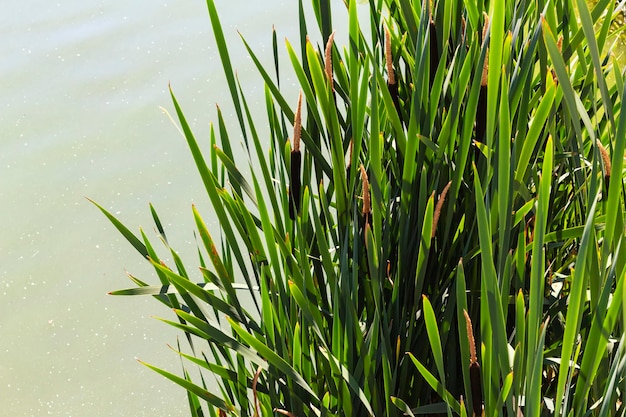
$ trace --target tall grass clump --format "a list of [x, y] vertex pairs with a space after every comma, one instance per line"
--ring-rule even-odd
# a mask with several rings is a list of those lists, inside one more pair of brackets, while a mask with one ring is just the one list
[[[613, 49], [618, 39], [613, 22], [622, 12], [623, 2], [600, 0], [591, 11], [584, 0], [524, 1], [451, 1], [346, 0], [347, 21], [334, 28], [328, 0], [312, 0], [312, 16], [299, 0], [300, 39], [284, 41], [289, 62], [281, 61], [276, 36], [273, 32], [273, 66], [264, 67], [258, 54], [241, 38], [264, 83], [266, 118], [253, 118], [244, 88], [235, 75], [214, 1], [206, 1], [237, 119], [227, 123], [218, 109], [217, 125], [208, 138], [195, 138], [173, 93], [174, 110], [214, 210], [209, 214], [192, 207], [199, 244], [198, 266], [191, 271], [169, 245], [155, 209], [150, 207], [172, 266], [165, 263], [143, 230], [138, 237], [105, 209], [98, 206], [154, 269], [160, 282], [155, 285], [131, 276], [137, 287], [113, 294], [152, 295], [174, 311], [175, 318], [162, 321], [183, 331], [190, 347], [177, 349], [184, 365], [180, 376], [146, 365], [187, 389], [191, 415], [388, 416], [415, 415], [606, 416], [625, 415], [626, 361], [624, 276], [626, 261], [624, 170], [626, 119], [620, 112], [626, 96], [624, 73]], [[288, 64], [299, 84], [300, 98], [280, 86], [279, 73]], [[219, 220], [220, 236], [211, 235], [202, 215]], [[248, 154], [236, 156], [232, 148], [241, 139]], [[359, 19], [357, 8], [369, 8], [369, 20]], [[341, 32], [348, 45], [335, 44], [334, 35]]]

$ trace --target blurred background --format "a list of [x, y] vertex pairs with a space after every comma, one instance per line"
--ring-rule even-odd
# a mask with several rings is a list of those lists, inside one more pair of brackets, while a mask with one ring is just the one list
[[[191, 203], [195, 203], [212, 227], [210, 207], [183, 138], [159, 107], [173, 112], [167, 84], [172, 86], [200, 142], [208, 144], [209, 123], [216, 120], [215, 104], [219, 102], [233, 133], [238, 132], [204, 1], [130, 1], [25, 0], [8, 4], [0, 16], [0, 230], [0, 398], [3, 416], [184, 416], [188, 414], [184, 391], [136, 362], [136, 358], [178, 373], [181, 363], [167, 345], [175, 345], [178, 334], [153, 316], [173, 318], [168, 310], [152, 298], [109, 297], [107, 291], [134, 286], [125, 276], [125, 269], [146, 282], [157, 283], [150, 267], [85, 197], [93, 198], [137, 233], [142, 226], [161, 252], [147, 204], [154, 203], [173, 247], [177, 249], [193, 274], [197, 261]], [[298, 44], [297, 1], [216, 0], [233, 62], [252, 108], [264, 111], [263, 85], [237, 34], [239, 29], [259, 55], [271, 63], [271, 29], [275, 25], [281, 50], [285, 36]]]

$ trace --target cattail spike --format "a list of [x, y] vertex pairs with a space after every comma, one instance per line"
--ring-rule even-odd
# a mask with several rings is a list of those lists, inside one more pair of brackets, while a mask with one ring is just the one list
[[326, 75], [331, 86], [332, 91], [334, 91], [333, 73], [332, 66], [332, 49], [334, 38], [335, 32], [332, 32], [329, 37], [326, 45], [325, 54], [325, 69]]
[[387, 26], [385, 26], [385, 55], [388, 77], [388, 85], [396, 85], [395, 73], [393, 67], [393, 61], [391, 43], [391, 35], [389, 30]]
[[294, 129], [293, 146], [293, 150], [299, 152], [300, 150], [301, 128], [301, 115], [302, 95], [302, 91], [299, 92], [298, 102], [294, 120]]
[[471, 320], [466, 310], [463, 311], [466, 323], [466, 329], [468, 337], [470, 353], [470, 363], [476, 363], [477, 361], [476, 347], [475, 342]]
[[433, 225], [431, 234], [431, 238], [435, 237], [437, 227], [441, 213], [442, 208], [446, 198], [448, 192], [452, 182], [450, 180], [442, 192], [437, 202], [434, 213], [433, 221]]
[[399, 98], [399, 90], [393, 66], [393, 60], [391, 42], [391, 35], [389, 29], [385, 25], [385, 58], [388, 76], [387, 86], [393, 102], [397, 113], [402, 122], [402, 115]]
[[488, 76], [489, 62], [488, 49], [483, 63], [483, 68], [481, 78], [481, 87], [486, 87], [488, 83]]
[[602, 159], [604, 172], [605, 177], [610, 177], [611, 173], [612, 166], [611, 165], [611, 160], [610, 156], [608, 152], [599, 139], [597, 139], [596, 142]]
[[490, 19], [489, 15], [485, 12], [483, 12], [484, 22], [483, 30], [482, 35], [482, 40], [483, 44], [484, 44], [489, 27]]
[[482, 392], [481, 377], [480, 364], [478, 363], [476, 351], [476, 345], [471, 320], [466, 310], [464, 310], [463, 313], [465, 318], [470, 352], [470, 368], [469, 366], [472, 399], [473, 411], [473, 415], [480, 417], [482, 414]]
[[301, 128], [301, 114], [302, 92], [300, 92], [296, 111], [294, 119], [294, 129], [293, 148], [291, 152], [290, 180], [289, 201], [289, 216], [294, 221], [300, 210], [301, 176], [301, 154], [300, 150]]

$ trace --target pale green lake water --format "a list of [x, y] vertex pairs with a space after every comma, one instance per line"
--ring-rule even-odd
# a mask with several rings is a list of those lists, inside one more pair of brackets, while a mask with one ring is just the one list
[[[0, 267], [0, 416], [188, 416], [184, 391], [135, 362], [136, 357], [178, 373], [179, 361], [166, 344], [175, 344], [177, 334], [151, 316], [173, 317], [163, 306], [151, 299], [106, 296], [107, 291], [132, 286], [125, 276], [125, 268], [146, 281], [157, 282], [150, 269], [85, 197], [92, 197], [137, 231], [140, 225], [155, 237], [147, 202], [152, 202], [160, 212], [170, 240], [192, 269], [196, 264], [191, 204], [195, 202], [210, 222], [210, 208], [183, 140], [159, 107], [172, 108], [167, 89], [170, 80], [200, 140], [207, 138], [209, 122], [215, 119], [215, 102], [219, 102], [228, 116], [231, 108], [211, 31], [205, 2], [198, 0], [162, 1], [128, 1], [25, 0], [6, 3], [0, 21]], [[239, 29], [259, 54], [270, 60], [272, 23], [281, 40], [286, 36], [297, 43], [297, 2], [273, 1], [216, 0], [225, 32], [233, 45], [232, 58], [254, 108], [263, 111], [263, 88], [235, 32]]]

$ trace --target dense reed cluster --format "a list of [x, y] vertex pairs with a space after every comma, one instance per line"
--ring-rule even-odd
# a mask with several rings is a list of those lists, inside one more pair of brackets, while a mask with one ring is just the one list
[[[331, 15], [330, 0], [313, 0], [311, 17], [299, 0], [300, 36], [296, 46], [286, 39], [287, 62], [299, 84], [300, 98], [280, 87], [281, 62], [275, 31], [273, 37], [274, 68], [267, 68], [242, 37], [245, 46], [265, 85], [266, 119], [254, 118], [231, 63], [214, 1], [207, 0], [208, 10], [237, 117], [235, 133], [218, 110], [217, 125], [209, 138], [195, 138], [173, 93], [174, 109], [221, 228], [221, 237], [212, 236], [196, 207], [192, 208], [200, 243], [197, 273], [191, 272], [163, 237], [172, 266], [162, 260], [144, 232], [138, 237], [102, 207], [98, 206], [154, 268], [161, 283], [155, 286], [131, 276], [137, 287], [113, 293], [152, 295], [175, 312], [175, 320], [162, 320], [185, 333], [189, 347], [179, 351], [184, 366], [180, 376], [147, 364], [187, 390], [191, 416], [397, 416], [406, 415], [609, 416], [625, 414], [626, 235], [625, 230], [624, 155], [626, 120], [620, 109], [626, 95], [624, 73], [613, 48], [619, 40], [611, 25], [624, 2], [600, 0], [591, 11], [585, 0], [451, 1], [345, 0], [346, 16]], [[235, 155], [232, 145], [241, 138], [249, 155]], [[358, 8], [369, 8], [369, 21], [359, 20]], [[349, 43], [337, 46], [334, 36], [342, 31]], [[198, 142], [209, 141], [213, 148], [205, 156]], [[160, 234], [165, 235], [155, 209], [150, 207]], [[248, 162], [251, 174], [245, 176], [239, 167]]]

